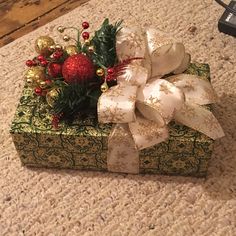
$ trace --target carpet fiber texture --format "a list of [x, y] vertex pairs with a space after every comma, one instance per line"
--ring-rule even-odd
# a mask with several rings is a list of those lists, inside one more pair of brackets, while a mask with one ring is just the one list
[[[1, 146], [0, 159], [0, 235], [72, 235], [109, 235], [113, 236], [128, 235], [153, 235], [157, 236], [190, 235], [236, 235], [236, 39], [218, 32], [216, 23], [224, 10], [212, 0], [132, 0], [128, 1], [122, 0], [91, 0], [91, 1], [31, 33], [0, 49], [0, 99], [1, 103], [0, 112], [1, 116], [0, 123]], [[215, 113], [224, 128], [226, 136], [215, 143], [215, 149], [210, 164], [208, 177], [204, 179], [150, 175], [133, 175], [63, 170], [29, 169], [22, 167], [9, 134], [9, 126], [12, 119], [24, 84], [23, 73], [25, 69], [24, 62], [34, 55], [33, 42], [40, 35], [50, 34], [62, 43], [62, 36], [57, 33], [56, 28], [60, 25], [80, 25], [83, 20], [90, 21], [92, 31], [98, 27], [105, 17], [109, 17], [112, 22], [124, 18], [126, 26], [158, 27], [164, 31], [171, 32], [184, 42], [188, 52], [192, 54], [193, 61], [209, 63], [211, 67], [212, 83], [220, 98], [220, 102], [215, 107]]]

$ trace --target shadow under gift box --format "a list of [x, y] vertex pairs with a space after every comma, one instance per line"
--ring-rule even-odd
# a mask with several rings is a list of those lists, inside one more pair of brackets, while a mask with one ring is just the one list
[[[96, 117], [91, 116], [84, 119], [77, 119], [71, 125], [61, 123], [58, 129], [54, 129], [51, 124], [50, 108], [41, 98], [35, 95], [31, 89], [25, 86], [11, 126], [11, 132], [14, 143], [23, 165], [34, 167], [67, 168], [75, 169], [107, 171], [107, 150], [108, 138], [113, 124], [98, 124]], [[205, 135], [182, 125], [172, 122], [169, 125], [169, 130], [170, 136], [168, 140], [152, 147], [144, 149], [139, 152], [139, 161], [140, 173], [147, 173], [191, 176], [202, 177], [206, 176], [208, 164], [213, 150], [213, 140]], [[195, 63], [190, 65], [185, 73], [194, 74], [198, 75], [210, 80], [210, 70], [208, 65]]]

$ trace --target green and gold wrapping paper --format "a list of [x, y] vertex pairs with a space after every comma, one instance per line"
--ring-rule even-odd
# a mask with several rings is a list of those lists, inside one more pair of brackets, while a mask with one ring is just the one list
[[[74, 169], [107, 171], [107, 146], [108, 138], [113, 124], [99, 124], [96, 117], [92, 116], [76, 120], [70, 125], [64, 123], [56, 130], [52, 127], [51, 122], [50, 108], [46, 104], [40, 97], [34, 95], [30, 88], [25, 87], [11, 127], [11, 132], [15, 146], [23, 164], [27, 166], [40, 167], [69, 168]], [[206, 136], [185, 126], [171, 122], [169, 126], [170, 136], [168, 140], [152, 147], [140, 151], [139, 156], [140, 160], [139, 165], [140, 173], [166, 174], [177, 175], [205, 176], [207, 172], [208, 161], [210, 159], [213, 147], [213, 140]], [[210, 79], [210, 75], [209, 66], [206, 64], [191, 64], [185, 73], [194, 74]]]

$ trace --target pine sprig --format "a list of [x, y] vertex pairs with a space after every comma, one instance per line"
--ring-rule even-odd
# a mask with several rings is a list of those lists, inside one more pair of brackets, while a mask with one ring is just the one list
[[91, 109], [96, 110], [94, 106], [96, 106], [98, 98], [101, 95], [100, 88], [93, 88], [90, 86], [78, 84], [64, 84], [60, 87], [58, 96], [53, 106], [53, 112], [56, 114], [63, 114], [63, 116], [66, 120], [67, 118], [71, 119], [78, 114], [82, 114], [88, 112], [86, 111], [91, 110]]
[[69, 115], [73, 115], [73, 114], [78, 112], [82, 109], [83, 109], [85, 104], [87, 103], [86, 100], [86, 94], [85, 90], [82, 86], [77, 84], [72, 84], [74, 85], [64, 85], [60, 88], [59, 93], [54, 105], [54, 112], [57, 114], [61, 114], [61, 113]]
[[121, 29], [121, 25], [122, 21], [119, 21], [114, 24], [116, 25], [109, 24], [109, 20], [105, 19], [101, 27], [98, 31], [95, 32], [95, 35], [91, 41], [95, 49], [95, 53], [93, 53], [92, 58], [95, 64], [96, 64], [101, 67], [101, 66], [108, 67], [112, 66], [117, 62], [116, 47], [116, 36], [117, 32]]

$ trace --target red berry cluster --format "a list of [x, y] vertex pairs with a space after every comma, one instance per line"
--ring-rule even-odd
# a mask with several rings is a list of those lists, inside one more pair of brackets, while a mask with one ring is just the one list
[[63, 55], [63, 51], [61, 49], [57, 49], [52, 55], [52, 58], [56, 60], [59, 60]]
[[[56, 78], [62, 76], [62, 66], [61, 62], [57, 62], [62, 58], [63, 54], [63, 50], [61, 49], [56, 49], [52, 50], [54, 51], [51, 56], [46, 58], [45, 56], [41, 55], [39, 55], [32, 60], [27, 60], [26, 62], [26, 66], [31, 67], [37, 66], [41, 66], [47, 68], [48, 74], [51, 78]], [[47, 92], [47, 90], [46, 90], [41, 87], [36, 87], [34, 90], [35, 94], [39, 96], [45, 96]], [[46, 78], [46, 80], [44, 80], [46, 89], [52, 85], [52, 81], [50, 78]]]
[[116, 79], [114, 79], [115, 69], [111, 67], [107, 69], [107, 72], [106, 81], [112, 81]]
[[[82, 36], [84, 40], [90, 39], [89, 38], [90, 35], [89, 32], [85, 31], [83, 33], [82, 31]], [[89, 23], [85, 21], [85, 22], [82, 23], [83, 30], [90, 28], [89, 27]]]
[[26, 66], [30, 67], [38, 65], [36, 64], [38, 63], [34, 60], [27, 60], [26, 62]]
[[40, 55], [38, 56], [32, 60], [27, 60], [26, 62], [26, 66], [30, 67], [37, 66], [39, 65], [44, 67], [47, 66], [48, 62], [46, 58], [42, 55]]

